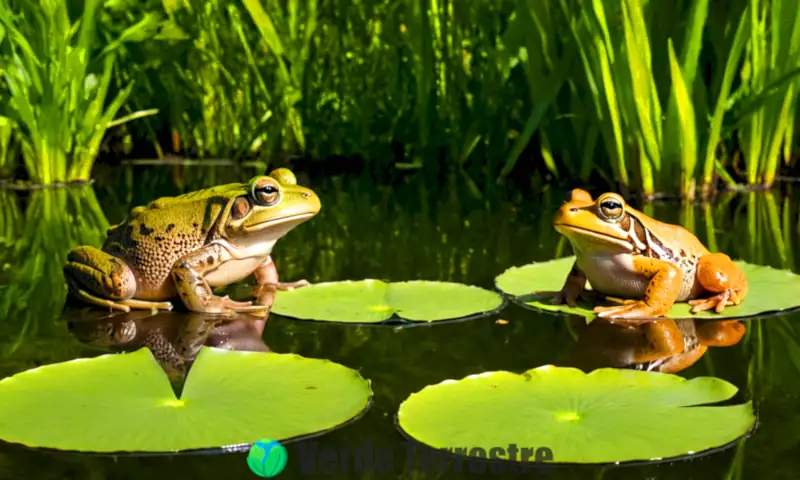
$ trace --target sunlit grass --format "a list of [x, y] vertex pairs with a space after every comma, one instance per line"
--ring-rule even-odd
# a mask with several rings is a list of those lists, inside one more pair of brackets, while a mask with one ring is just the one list
[[101, 4], [99, 0], [86, 0], [80, 19], [69, 19], [67, 2], [54, 0], [25, 1], [1, 0], [0, 5], [0, 25], [4, 34], [0, 36], [0, 55], [2, 82], [4, 88], [2, 118], [18, 127], [23, 162], [32, 181], [42, 184], [88, 179], [106, 130], [111, 126], [155, 112], [137, 112], [122, 118], [115, 118], [117, 112], [130, 95], [133, 85], [127, 85], [106, 104], [115, 63], [114, 52], [107, 49], [97, 55], [95, 37], [96, 13]]
[[[101, 10], [99, 34], [105, 46], [89, 65], [70, 53], [85, 47], [90, 21], [60, 32], [58, 48], [37, 38], [57, 38], [31, 26], [46, 21], [44, 2], [27, 4], [24, 18], [5, 13], [6, 22], [33, 31], [33, 58], [11, 31], [0, 44], [5, 55], [44, 79], [60, 65], [60, 81], [77, 92], [94, 73], [97, 87], [87, 89], [93, 110], [77, 101], [61, 103], [53, 88], [31, 96], [31, 106], [62, 105], [56, 114], [34, 118], [66, 118], [55, 128], [19, 118], [18, 125], [31, 137], [22, 152], [38, 151], [55, 166], [71, 155], [77, 159], [69, 171], [84, 174], [115, 111], [128, 115], [157, 106], [162, 113], [125, 126], [138, 142], [150, 140], [189, 157], [255, 159], [267, 163], [298, 155], [335, 163], [339, 157], [363, 157], [374, 169], [417, 168], [435, 173], [443, 167], [457, 172], [475, 196], [490, 195], [512, 177], [539, 176], [564, 186], [602, 183], [619, 190], [693, 197], [726, 186], [771, 186], [782, 168], [792, 167], [800, 65], [800, 0], [736, 0], [723, 4], [701, 0], [658, 2], [639, 0], [555, 0], [512, 2], [458, 2], [453, 0], [352, 2], [233, 0], [147, 2], [88, 3], [84, 11]], [[37, 138], [70, 138], [78, 139], [66, 154]], [[23, 82], [9, 70], [5, 75], [35, 93], [36, 81]], [[48, 172], [39, 160], [27, 164], [43, 171], [42, 176], [71, 176]], [[49, 69], [30, 59], [47, 56]], [[114, 76], [106, 92], [107, 70]], [[7, 97], [0, 84], [0, 104]], [[86, 122], [100, 127], [89, 131]]]

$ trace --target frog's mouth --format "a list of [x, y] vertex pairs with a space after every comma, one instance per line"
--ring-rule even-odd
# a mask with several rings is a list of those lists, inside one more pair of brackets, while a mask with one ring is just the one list
[[310, 213], [303, 213], [276, 218], [243, 227], [244, 231], [250, 233], [261, 231], [277, 226], [288, 227], [290, 228], [314, 216], [315, 213], [308, 212]]
[[580, 242], [580, 238], [584, 238], [595, 243], [599, 243], [616, 246], [628, 252], [633, 251], [633, 246], [626, 238], [622, 238], [580, 227], [563, 223], [553, 223], [555, 230], [563, 235]]

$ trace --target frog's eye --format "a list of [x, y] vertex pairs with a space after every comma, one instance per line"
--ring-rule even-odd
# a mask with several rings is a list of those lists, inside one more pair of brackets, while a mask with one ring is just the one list
[[624, 212], [624, 206], [617, 198], [607, 198], [600, 201], [599, 206], [599, 212], [606, 220], [615, 221], [621, 218]]
[[257, 203], [264, 206], [271, 206], [278, 202], [280, 195], [280, 189], [274, 184], [272, 180], [263, 180], [256, 184], [253, 191], [253, 196]]
[[250, 211], [251, 207], [249, 200], [245, 197], [239, 197], [235, 199], [233, 206], [231, 210], [231, 216], [235, 219], [240, 219], [244, 217]]

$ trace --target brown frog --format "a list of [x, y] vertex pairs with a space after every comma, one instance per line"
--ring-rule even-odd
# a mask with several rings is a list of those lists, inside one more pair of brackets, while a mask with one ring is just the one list
[[576, 189], [570, 192], [568, 199], [556, 214], [553, 224], [555, 229], [569, 239], [576, 257], [575, 263], [555, 301], [575, 306], [577, 298], [583, 294], [587, 280], [595, 292], [618, 300], [623, 305], [594, 307], [594, 311], [602, 318], [646, 318], [666, 315], [675, 303], [688, 300], [694, 313], [712, 309], [719, 314], [729, 305], [739, 305], [747, 295], [748, 285], [745, 275], [726, 254], [709, 252], [696, 236], [682, 227], [660, 222], [629, 206], [620, 195], [613, 193], [601, 194], [595, 201], [586, 190]]

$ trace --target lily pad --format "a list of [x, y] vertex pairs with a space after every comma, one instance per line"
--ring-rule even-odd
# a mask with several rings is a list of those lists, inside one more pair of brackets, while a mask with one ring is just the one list
[[513, 444], [519, 449], [548, 447], [552, 453], [551, 463], [598, 464], [659, 460], [692, 454], [730, 444], [750, 431], [756, 422], [751, 403], [726, 406], [696, 406], [728, 400], [738, 391], [736, 387], [720, 379], [705, 377], [688, 380], [672, 374], [604, 368], [588, 374], [574, 368], [543, 366], [521, 374], [499, 371], [470, 376], [458, 381], [450, 380], [427, 387], [412, 395], [401, 404], [397, 416], [398, 426], [405, 434], [419, 442], [438, 449], [472, 449], [480, 446], [486, 453], [497, 447], [505, 449], [495, 459], [521, 461], [520, 454], [509, 459], [509, 446]]
[[477, 287], [458, 283], [427, 281], [416, 281], [389, 283], [378, 280], [364, 280], [321, 283], [288, 291], [280, 291], [277, 296], [270, 312], [297, 319], [349, 323], [379, 323], [398, 318], [413, 322], [431, 322], [457, 319], [471, 316], [486, 315], [496, 312], [505, 306], [505, 299], [497, 293]]
[[176, 397], [165, 373], [146, 347], [131, 353], [104, 355], [89, 359], [79, 359], [28, 370], [0, 380], [0, 440], [35, 447], [100, 453], [123, 452], [151, 453], [223, 448], [234, 451], [265, 437], [281, 441], [308, 436], [332, 429], [355, 418], [367, 409], [372, 395], [370, 383], [353, 370], [327, 360], [311, 359], [292, 354], [235, 351], [203, 347], [192, 366], [180, 398]]
[[[676, 303], [666, 316], [674, 319], [691, 318], [707, 318], [720, 319], [753, 317], [800, 307], [800, 275], [766, 266], [750, 264], [742, 261], [736, 261], [737, 266], [742, 270], [748, 281], [748, 294], [739, 306], [727, 306], [723, 312], [718, 314], [712, 310], [693, 314], [689, 311], [693, 308], [686, 302]], [[560, 290], [576, 258], [572, 256], [550, 261], [534, 263], [509, 269], [494, 279], [496, 288], [510, 296], [515, 303], [545, 311], [580, 315], [592, 319], [597, 315], [592, 311], [593, 305], [580, 299], [576, 307], [552, 304], [552, 295], [539, 295], [534, 292], [554, 292]], [[609, 302], [603, 305], [614, 305]]]

